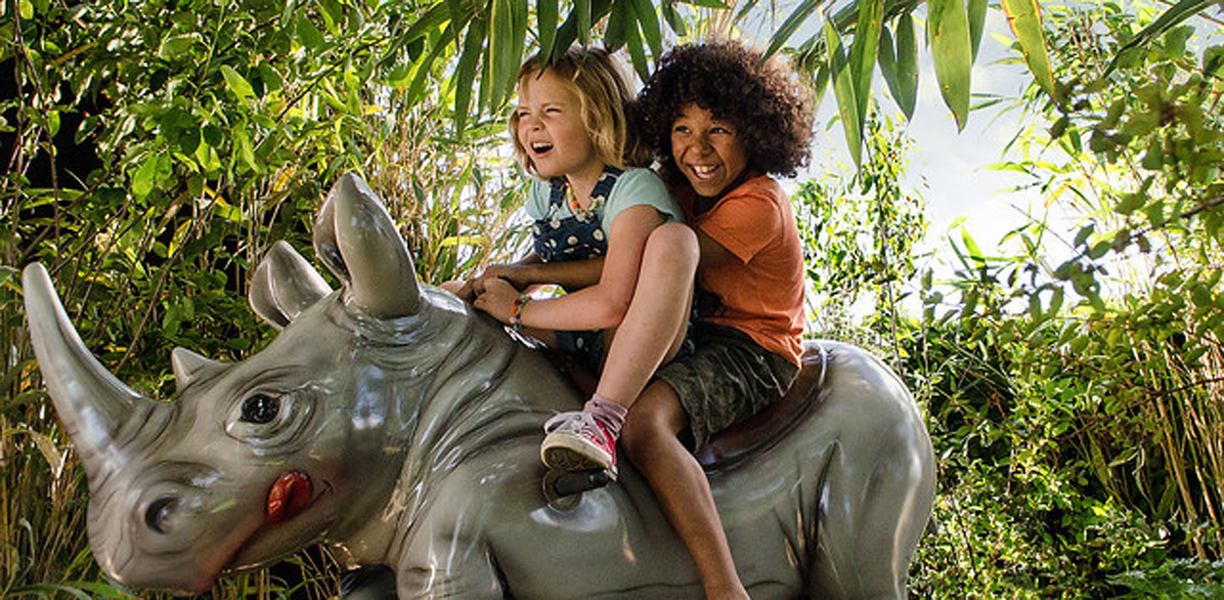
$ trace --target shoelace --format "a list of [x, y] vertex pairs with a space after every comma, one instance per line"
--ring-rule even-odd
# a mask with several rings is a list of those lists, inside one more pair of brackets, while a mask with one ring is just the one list
[[544, 429], [546, 433], [551, 433], [564, 427], [572, 428], [578, 432], [587, 434], [598, 433], [600, 439], [606, 443], [606, 436], [592, 414], [584, 411], [572, 411], [557, 414], [544, 423]]

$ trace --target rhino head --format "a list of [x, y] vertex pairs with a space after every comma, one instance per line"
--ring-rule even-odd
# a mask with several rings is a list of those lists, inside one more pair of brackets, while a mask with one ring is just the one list
[[370, 346], [412, 342], [426, 301], [404, 244], [381, 202], [358, 177], [346, 174], [329, 194], [314, 232], [317, 255], [344, 284], [334, 293], [320, 276], [284, 242], [278, 243], [257, 269], [250, 299], [256, 313], [283, 331], [266, 349], [237, 364], [223, 364], [179, 348], [171, 356], [178, 391], [174, 402], [151, 400], [120, 382], [91, 355], [70, 322], [43, 266], [34, 263], [24, 270], [25, 303], [35, 352], [53, 403], [83, 462], [89, 484], [88, 530], [94, 555], [109, 576], [126, 585], [191, 593], [205, 592], [219, 574], [261, 566], [321, 540], [339, 540], [373, 528], [403, 466], [403, 446], [388, 442], [414, 417], [389, 399], [387, 362], [370, 359]]

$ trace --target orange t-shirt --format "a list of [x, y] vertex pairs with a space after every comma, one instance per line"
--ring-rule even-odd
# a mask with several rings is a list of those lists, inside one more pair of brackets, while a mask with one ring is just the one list
[[[739, 329], [768, 351], [775, 352], [799, 366], [804, 325], [804, 292], [805, 270], [799, 234], [791, 206], [785, 192], [778, 183], [768, 176], [755, 176], [734, 189], [703, 213], [694, 214], [695, 206], [691, 192], [678, 198], [690, 225], [713, 239], [737, 258], [715, 266], [698, 268], [697, 285], [705, 296], [699, 304], [702, 320]], [[717, 300], [711, 308], [706, 301], [712, 294]]]

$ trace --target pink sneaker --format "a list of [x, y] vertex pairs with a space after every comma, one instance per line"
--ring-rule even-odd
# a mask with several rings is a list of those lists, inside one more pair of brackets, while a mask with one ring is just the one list
[[617, 476], [615, 442], [608, 434], [604, 427], [589, 413], [582, 411], [575, 411], [558, 414], [545, 423], [544, 429], [547, 434], [541, 446], [541, 459], [548, 468], [568, 471], [577, 471], [599, 469], [607, 470], [612, 480], [616, 480]]

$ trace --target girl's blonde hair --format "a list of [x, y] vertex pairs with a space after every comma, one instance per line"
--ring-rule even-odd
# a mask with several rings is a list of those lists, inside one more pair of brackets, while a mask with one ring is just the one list
[[[523, 63], [518, 76], [519, 85], [527, 77], [540, 75], [547, 69], [569, 84], [579, 99], [582, 119], [597, 156], [604, 164], [618, 168], [648, 165], [650, 160], [649, 150], [640, 144], [632, 126], [632, 114], [635, 97], [625, 70], [619, 61], [604, 49], [573, 46], [553, 63], [545, 66], [542, 58], [537, 54]], [[508, 122], [517, 160], [529, 173], [536, 174], [535, 168], [526, 149], [518, 138], [519, 117], [517, 111], [513, 111]]]

